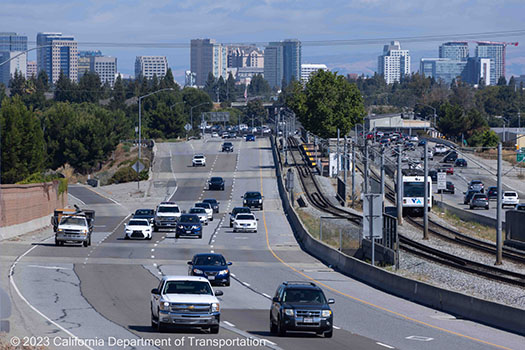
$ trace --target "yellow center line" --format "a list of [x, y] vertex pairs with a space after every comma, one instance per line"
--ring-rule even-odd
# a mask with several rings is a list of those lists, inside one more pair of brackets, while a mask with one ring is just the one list
[[[269, 235], [266, 220], [265, 211], [263, 208], [262, 214], [266, 237], [267, 248], [277, 260], [295, 272], [335, 293], [380, 310], [393, 314], [402, 318], [425, 326], [451, 334], [498, 348], [502, 349], [511, 350], [511, 349], [501, 345], [496, 344], [450, 330], [424, 322], [403, 314], [369, 302], [342, 292], [330, 286], [323, 283], [295, 268], [278, 256], [271, 247], [269, 240]], [[261, 191], [261, 195], [264, 196], [263, 189], [263, 176], [261, 164], [262, 153], [260, 149], [259, 151], [260, 184]], [[278, 167], [278, 164], [274, 165]]]

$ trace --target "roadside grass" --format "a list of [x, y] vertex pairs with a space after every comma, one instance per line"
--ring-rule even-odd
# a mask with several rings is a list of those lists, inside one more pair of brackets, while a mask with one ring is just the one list
[[460, 219], [460, 218], [453, 214], [434, 205], [433, 210], [440, 217], [446, 221], [454, 227], [460, 232], [468, 235], [487, 240], [494, 242], [496, 241], [496, 229], [481, 224], [476, 222], [466, 221]]

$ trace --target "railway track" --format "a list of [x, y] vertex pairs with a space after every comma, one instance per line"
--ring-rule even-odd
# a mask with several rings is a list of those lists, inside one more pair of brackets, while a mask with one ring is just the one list
[[[507, 283], [514, 286], [525, 287], [525, 274], [517, 273], [492, 266], [483, 264], [459, 257], [425, 245], [399, 234], [400, 242], [400, 248], [406, 251], [425, 259], [496, 281]], [[305, 194], [311, 204], [320, 210], [331, 214], [338, 217], [345, 218], [356, 223], [360, 224], [362, 220], [362, 216], [348, 211], [333, 205], [326, 199], [320, 190], [313, 173], [307, 164], [302, 153], [299, 148], [299, 143], [295, 138], [291, 137], [289, 141], [293, 161], [298, 171]]]

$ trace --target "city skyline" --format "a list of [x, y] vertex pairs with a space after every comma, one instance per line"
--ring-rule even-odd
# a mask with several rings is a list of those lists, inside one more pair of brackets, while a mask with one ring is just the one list
[[[457, 33], [475, 33], [496, 31], [515, 30], [524, 7], [522, 2], [513, 0], [495, 4], [478, 1], [470, 2], [457, 0], [445, 4], [433, 0], [426, 2], [407, 1], [402, 4], [388, 4], [373, 0], [331, 1], [328, 7], [324, 2], [314, 3], [302, 1], [230, 1], [224, 5], [205, 0], [198, 3], [165, 1], [153, 4], [145, 1], [117, 1], [110, 4], [98, 1], [69, 4], [47, 0], [31, 3], [10, 0], [4, 1], [0, 18], [2, 25], [1, 31], [10, 31], [26, 35], [32, 48], [38, 32], [55, 31], [73, 35], [78, 42], [79, 50], [101, 50], [105, 55], [119, 58], [119, 72], [133, 75], [135, 56], [166, 56], [177, 82], [184, 84], [185, 71], [190, 69], [190, 50], [186, 48], [148, 48], [86, 45], [87, 42], [106, 43], [181, 43], [189, 45], [191, 38], [213, 38], [220, 43], [265, 43], [294, 37], [303, 42], [345, 39], [383, 39], [382, 43], [348, 46], [303, 46], [301, 63], [325, 63], [331, 71], [372, 75], [377, 68], [377, 58], [384, 44], [393, 40], [399, 40], [405, 49], [409, 49], [413, 62], [419, 62], [422, 57], [437, 57], [439, 44], [454, 40], [524, 41], [523, 36], [516, 36], [464, 38], [460, 36], [435, 39], [424, 42], [405, 42], [404, 37], [432, 35], [436, 36]], [[507, 49], [507, 76], [525, 74], [525, 49], [523, 45]], [[37, 55], [30, 52], [27, 61], [34, 61]], [[418, 71], [418, 64], [412, 64], [412, 71]]]

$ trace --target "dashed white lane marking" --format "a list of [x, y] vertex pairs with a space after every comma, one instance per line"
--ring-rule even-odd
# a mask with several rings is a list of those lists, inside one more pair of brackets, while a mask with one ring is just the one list
[[251, 286], [249, 283], [245, 282], [241, 282], [242, 284], [248, 287]]
[[265, 293], [262, 293], [262, 295], [266, 297], [271, 299], [271, 296]]
[[157, 244], [156, 242], [154, 245], [155, 247], [159, 245]]
[[157, 263], [153, 263], [153, 266], [156, 267], [157, 267]]
[[212, 253], [214, 253], [214, 250], [209, 251]]
[[235, 325], [227, 321], [223, 321], [225, 324], [231, 327], [237, 327]]
[[404, 338], [406, 339], [420, 341], [426, 342], [431, 341], [435, 338], [421, 336], [417, 336], [413, 335], [414, 336], [408, 336]]
[[209, 247], [214, 248], [214, 246], [212, 245]]
[[[376, 342], [376, 344], [390, 349], [394, 349], [395, 347], [379, 342]], [[335, 329], [335, 326], [334, 327]]]
[[151, 252], [154, 252], [155, 250], [156, 249], [151, 249]]
[[336, 329], [340, 330], [341, 328], [337, 326], [334, 325], [333, 328]]
[[153, 255], [150, 257], [153, 259], [156, 257]]

